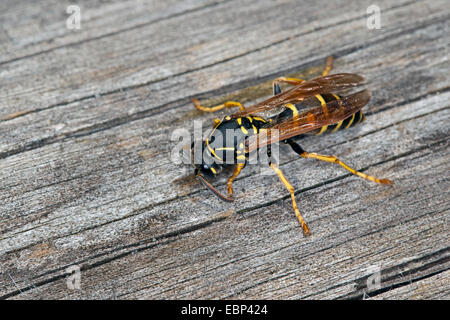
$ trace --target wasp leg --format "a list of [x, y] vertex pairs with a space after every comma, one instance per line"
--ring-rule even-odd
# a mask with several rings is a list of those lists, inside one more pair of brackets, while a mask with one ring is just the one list
[[281, 89], [278, 83], [280, 82], [285, 83], [292, 85], [297, 85], [303, 82], [304, 82], [304, 80], [296, 78], [280, 77], [273, 80], [273, 94], [276, 95], [280, 93], [281, 93]]
[[239, 107], [239, 111], [243, 111], [245, 108], [240, 102], [232, 101], [228, 101], [223, 104], [211, 107], [207, 107], [203, 106], [199, 103], [198, 99], [193, 99], [193, 103], [196, 108], [201, 111], [206, 112], [215, 112], [225, 108], [238, 107]]
[[232, 184], [236, 177], [240, 174], [241, 170], [245, 167], [245, 164], [243, 163], [238, 163], [232, 175], [228, 180], [227, 183], [229, 198], [233, 198], [233, 191]]
[[270, 163], [270, 167], [276, 172], [278, 176], [281, 181], [285, 186], [290, 193], [292, 201], [292, 205], [296, 215], [302, 227], [305, 236], [309, 236], [310, 234], [310, 230], [307, 224], [301, 215], [299, 211], [295, 200], [294, 189], [287, 179], [285, 177], [282, 172], [275, 163]]
[[[281, 89], [278, 83], [280, 82], [285, 83], [292, 85], [296, 85], [300, 84], [305, 81], [304, 80], [296, 78], [280, 77], [273, 80], [273, 94], [276, 95], [281, 93]], [[330, 55], [327, 59], [325, 68], [322, 73], [322, 77], [328, 75], [332, 68], [332, 66], [334, 58]]]
[[324, 76], [328, 75], [332, 68], [333, 60], [334, 60], [333, 56], [329, 56], [327, 59], [325, 68], [322, 73], [322, 76]]
[[327, 162], [334, 163], [338, 164], [350, 172], [364, 179], [372, 181], [381, 184], [388, 184], [390, 185], [394, 183], [391, 180], [385, 179], [379, 179], [369, 175], [360, 172], [350, 167], [336, 157], [331, 155], [322, 155], [314, 153], [309, 153], [303, 150], [300, 145], [291, 140], [286, 140], [286, 144], [287, 142], [297, 154], [304, 158], [311, 158]]

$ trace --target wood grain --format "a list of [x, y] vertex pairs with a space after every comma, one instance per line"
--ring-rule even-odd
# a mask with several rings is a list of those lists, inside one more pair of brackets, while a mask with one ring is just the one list
[[[65, 28], [67, 2], [48, 0], [37, 2], [7, 0], [0, 3], [0, 298], [8, 299], [448, 299], [450, 258], [449, 238], [449, 82], [450, 6], [447, 1], [377, 1], [381, 9], [381, 29], [369, 30], [366, 25], [368, 1], [238, 1], [234, 0], [212, 1], [80, 1], [82, 18], [79, 32]], [[280, 167], [295, 188], [300, 209], [313, 234], [305, 239], [292, 210], [289, 194], [276, 176], [268, 174], [267, 166], [247, 166], [234, 184], [237, 200], [231, 204], [216, 199], [193, 178], [191, 166], [175, 163], [170, 159], [177, 142], [170, 138], [177, 128], [193, 132], [195, 120], [201, 120], [206, 131], [213, 118], [227, 113], [203, 114], [194, 109], [190, 101], [195, 96], [210, 105], [231, 98], [248, 104], [271, 95], [270, 84], [274, 77], [291, 74], [304, 78], [318, 77], [328, 55], [336, 57], [332, 73], [349, 72], [364, 75], [373, 98], [364, 109], [368, 121], [344, 132], [301, 140], [302, 147], [311, 152], [333, 154], [365, 173], [394, 180], [394, 187], [379, 186], [353, 176], [338, 166], [299, 158], [285, 146], [280, 147]], [[68, 266], [81, 268], [81, 290], [67, 288]], [[220, 177], [214, 185], [224, 190], [227, 177]], [[379, 285], [373, 286], [370, 281], [379, 276]]]

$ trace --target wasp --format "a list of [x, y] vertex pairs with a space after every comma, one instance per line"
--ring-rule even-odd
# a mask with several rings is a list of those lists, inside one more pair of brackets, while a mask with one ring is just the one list
[[[306, 152], [293, 138], [299, 137], [310, 134], [321, 135], [327, 132], [334, 132], [347, 129], [365, 120], [361, 109], [370, 101], [370, 93], [367, 89], [345, 96], [338, 95], [337, 92], [355, 87], [363, 83], [365, 79], [360, 75], [349, 73], [344, 73], [329, 75], [334, 57], [329, 57], [321, 77], [306, 81], [301, 79], [284, 77], [280, 77], [273, 80], [273, 96], [261, 102], [248, 107], [237, 101], [229, 101], [213, 107], [206, 107], [200, 104], [197, 99], [193, 99], [194, 107], [204, 112], [213, 112], [227, 108], [237, 107], [238, 111], [231, 115], [225, 117], [221, 120], [217, 118], [214, 121], [214, 128], [207, 138], [201, 142], [202, 159], [193, 164], [195, 168], [195, 175], [208, 189], [222, 200], [230, 202], [234, 201], [233, 182], [248, 162], [250, 153], [265, 146], [270, 156], [270, 146], [274, 143], [283, 142], [289, 145], [301, 158], [312, 159], [338, 164], [353, 174], [379, 184], [391, 185], [393, 181], [386, 179], [380, 179], [355, 170], [335, 156]], [[300, 213], [295, 198], [295, 190], [276, 163], [269, 159], [269, 167], [275, 172], [290, 194], [292, 202], [292, 206], [306, 236], [310, 235], [310, 229]], [[222, 169], [228, 165], [230, 158], [235, 169], [227, 182], [227, 195], [223, 194], [212, 185], [206, 177], [214, 177], [219, 174]], [[274, 110], [280, 112], [269, 117], [262, 117], [261, 113]], [[293, 87], [282, 92], [280, 86], [280, 82]], [[227, 139], [226, 130], [230, 130], [234, 133], [231, 139]], [[192, 143], [191, 154], [196, 145]]]

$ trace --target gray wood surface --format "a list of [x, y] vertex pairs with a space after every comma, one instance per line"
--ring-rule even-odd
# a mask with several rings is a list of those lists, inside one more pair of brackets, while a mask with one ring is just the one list
[[[82, 17], [80, 30], [66, 29], [68, 2], [55, 0], [35, 1], [6, 0], [0, 3], [0, 298], [16, 299], [450, 299], [449, 196], [450, 5], [447, 0], [419, 1], [376, 1], [381, 10], [381, 29], [368, 30], [366, 9], [373, 1], [192, 1], [78, 1]], [[192, 166], [175, 164], [170, 157], [177, 142], [170, 139], [174, 130], [184, 128], [193, 133], [193, 120], [202, 120], [206, 130], [214, 117], [227, 113], [205, 114], [193, 109], [191, 99], [196, 96], [209, 105], [232, 98], [250, 104], [271, 94], [270, 80], [290, 73], [307, 79], [318, 76], [328, 55], [336, 57], [333, 72], [350, 72], [364, 75], [373, 98], [364, 109], [368, 121], [347, 131], [302, 140], [302, 147], [311, 152], [333, 154], [365, 173], [394, 180], [394, 186], [381, 186], [363, 180], [334, 165], [300, 158], [281, 145], [280, 167], [295, 188], [299, 208], [311, 227], [312, 236], [305, 238], [293, 213], [288, 192], [274, 175], [267, 175], [264, 166], [248, 166], [234, 184], [237, 201], [231, 204], [219, 201], [192, 177]], [[70, 289], [67, 285], [70, 266], [80, 267], [80, 289]], [[227, 177], [221, 177], [216, 184], [222, 190]]]

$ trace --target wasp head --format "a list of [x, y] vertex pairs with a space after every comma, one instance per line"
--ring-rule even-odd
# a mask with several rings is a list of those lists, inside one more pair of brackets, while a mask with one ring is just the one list
[[222, 166], [217, 163], [215, 159], [211, 154], [206, 145], [206, 141], [202, 141], [200, 146], [193, 142], [191, 146], [191, 153], [192, 165], [194, 166], [196, 173], [200, 173], [204, 176], [213, 177], [221, 172]]

